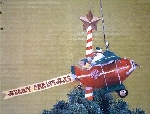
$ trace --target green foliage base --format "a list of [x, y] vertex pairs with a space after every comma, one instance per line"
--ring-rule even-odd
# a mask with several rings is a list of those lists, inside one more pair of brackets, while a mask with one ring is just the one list
[[134, 110], [130, 110], [128, 105], [127, 102], [123, 101], [123, 99], [119, 99], [116, 101], [115, 101], [110, 93], [105, 93], [103, 89], [100, 89], [94, 90], [94, 99], [91, 101], [85, 99], [84, 94], [85, 96], [85, 91], [81, 88], [73, 88], [75, 89], [71, 90], [70, 94], [68, 94], [68, 101], [66, 102], [62, 100], [63, 101], [58, 101], [51, 110], [43, 110], [41, 114], [146, 114], [144, 113], [146, 112], [139, 108], [137, 108]]

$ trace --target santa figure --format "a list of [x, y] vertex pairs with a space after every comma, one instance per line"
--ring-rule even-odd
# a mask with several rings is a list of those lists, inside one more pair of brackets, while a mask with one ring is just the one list
[[103, 54], [103, 52], [101, 48], [100, 47], [96, 47], [96, 51], [94, 52], [94, 56], [91, 62], [91, 65], [94, 65], [96, 62], [97, 61], [103, 58], [104, 57], [105, 57]]

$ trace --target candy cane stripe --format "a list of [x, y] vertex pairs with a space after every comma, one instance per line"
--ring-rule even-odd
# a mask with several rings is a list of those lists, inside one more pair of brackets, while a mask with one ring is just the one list
[[86, 47], [86, 50], [91, 50], [92, 52], [91, 48], [92, 50], [92, 46], [88, 47]]
[[88, 50], [87, 49], [86, 54], [87, 57], [91, 57], [92, 55], [93, 50], [91, 49], [92, 50]]
[[89, 48], [87, 47], [92, 47], [93, 49], [92, 42], [88, 42], [86, 45], [87, 50]]
[[93, 39], [92, 36], [92, 32], [91, 34], [87, 34], [87, 41], [89, 39]]
[[91, 87], [86, 87], [85, 90], [85, 98], [88, 100], [93, 100], [93, 88]]
[[92, 55], [93, 51], [93, 45], [92, 47], [93, 43], [92, 32], [92, 27], [90, 25], [87, 29], [87, 37], [86, 50], [86, 57], [88, 57]]
[[87, 34], [92, 34], [92, 29], [88, 31], [87, 30]]
[[87, 43], [90, 42], [92, 42], [93, 39], [91, 38], [89, 39], [87, 39]]

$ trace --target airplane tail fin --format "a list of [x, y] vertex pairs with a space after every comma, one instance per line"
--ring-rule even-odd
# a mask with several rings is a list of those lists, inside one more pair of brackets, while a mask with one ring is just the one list
[[83, 71], [79, 68], [75, 66], [71, 66], [71, 77], [74, 81], [75, 80], [78, 78], [79, 75], [80, 77]]
[[75, 66], [71, 66], [71, 77], [73, 81], [75, 80], [77, 76], [76, 77]]

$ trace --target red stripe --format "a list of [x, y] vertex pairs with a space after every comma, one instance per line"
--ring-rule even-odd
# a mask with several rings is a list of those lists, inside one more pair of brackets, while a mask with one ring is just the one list
[[88, 47], [86, 47], [86, 50], [88, 50], [92, 49], [92, 46]]
[[92, 41], [94, 39], [92, 38], [91, 38], [87, 40], [87, 43]]
[[86, 90], [85, 92], [86, 94], [94, 92], [93, 91], [93, 89], [89, 89], [91, 90]]
[[88, 100], [93, 100], [93, 96], [91, 96], [89, 97], [85, 98]]
[[[93, 93], [93, 88], [89, 88], [91, 89], [86, 89], [85, 92], [85, 94]], [[93, 95], [86, 97], [87, 100], [93, 100]]]
[[92, 29], [88, 31], [87, 30], [87, 35], [92, 33]]

